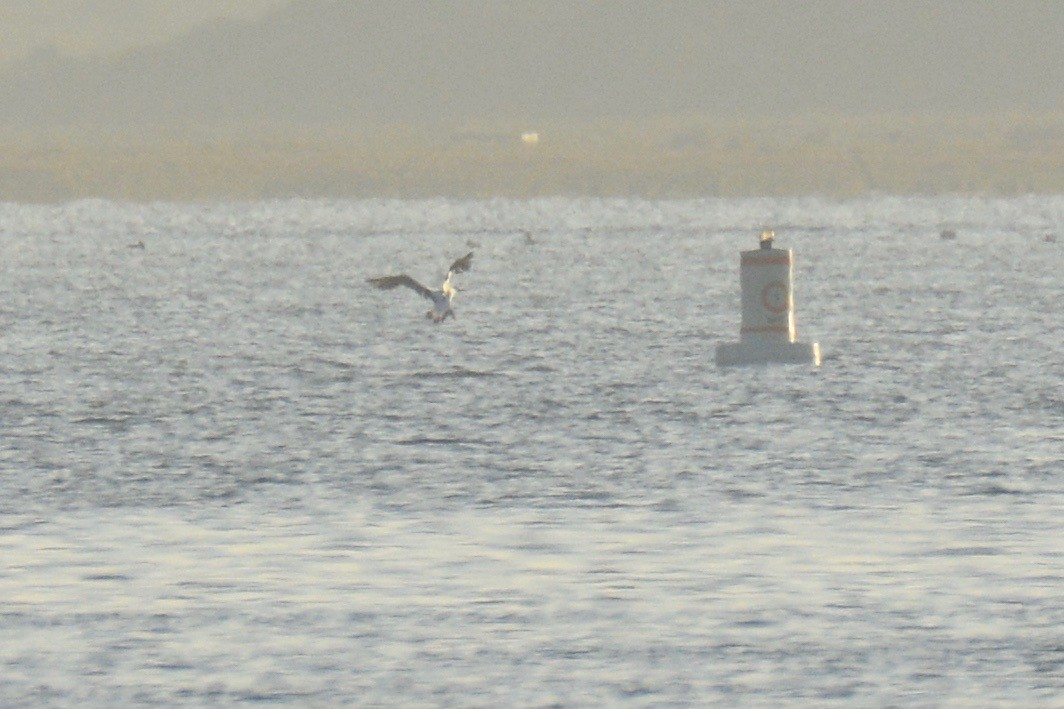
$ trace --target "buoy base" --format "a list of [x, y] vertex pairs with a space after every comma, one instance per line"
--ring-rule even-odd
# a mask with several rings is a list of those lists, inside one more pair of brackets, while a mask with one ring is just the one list
[[728, 343], [719, 345], [716, 350], [716, 362], [718, 366], [732, 366], [774, 364], [811, 364], [818, 367], [821, 361], [819, 343], [783, 342], [759, 342], [741, 341], [737, 343]]

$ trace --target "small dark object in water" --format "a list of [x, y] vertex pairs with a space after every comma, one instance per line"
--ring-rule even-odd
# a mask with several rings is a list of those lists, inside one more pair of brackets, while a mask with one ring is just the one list
[[1044, 235], [1044, 241], [1047, 243], [1057, 243], [1057, 235], [1054, 233], [1048, 233]]
[[941, 239], [946, 240], [955, 240], [957, 237], [957, 232], [952, 229], [943, 229], [940, 234]]
[[134, 243], [128, 245], [128, 248], [133, 249], [141, 249], [141, 250], [145, 249], [145, 245], [142, 239]]

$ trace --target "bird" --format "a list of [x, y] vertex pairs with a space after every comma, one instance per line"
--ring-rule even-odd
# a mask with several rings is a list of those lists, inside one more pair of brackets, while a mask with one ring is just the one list
[[435, 323], [442, 323], [448, 317], [454, 318], [455, 314], [451, 306], [451, 302], [458, 290], [452, 283], [452, 276], [467, 271], [471, 266], [473, 251], [453, 262], [449, 269], [445, 280], [439, 290], [433, 290], [424, 286], [407, 274], [403, 274], [371, 278], [367, 282], [381, 290], [390, 290], [400, 286], [405, 286], [413, 290], [420, 295], [432, 301], [432, 309], [426, 312], [426, 317], [431, 319]]

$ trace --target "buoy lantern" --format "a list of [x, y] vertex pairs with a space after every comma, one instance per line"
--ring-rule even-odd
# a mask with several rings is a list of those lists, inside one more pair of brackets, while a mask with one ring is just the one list
[[820, 351], [817, 343], [801, 343], [797, 341], [793, 297], [793, 250], [774, 248], [774, 232], [766, 231], [761, 234], [760, 249], [740, 252], [741, 315], [740, 342], [720, 344], [716, 351], [716, 363], [721, 366], [777, 363], [820, 364]]

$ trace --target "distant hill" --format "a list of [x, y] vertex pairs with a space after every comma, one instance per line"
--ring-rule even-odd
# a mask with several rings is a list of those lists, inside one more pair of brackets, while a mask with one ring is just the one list
[[[902, 193], [1060, 193], [1064, 188], [1064, 6], [1061, 0], [741, 0], [296, 0], [257, 20], [217, 21], [167, 42], [111, 56], [77, 59], [46, 51], [0, 68], [0, 200], [53, 201], [99, 196], [127, 199], [251, 199], [276, 197], [618, 195], [664, 196]], [[526, 144], [519, 135], [536, 130], [543, 138]]]
[[707, 0], [387, 0], [300, 0], [260, 20], [219, 22], [201, 27], [169, 43], [106, 58], [74, 59], [43, 52], [0, 70], [0, 126], [11, 128], [74, 126], [118, 129], [155, 125], [325, 124], [353, 126], [394, 122], [425, 125], [454, 122], [633, 120], [672, 115], [700, 115], [725, 118], [816, 113], [851, 115], [883, 112], [968, 114], [1064, 112], [1064, 2], [1031, 0], [992, 2], [873, 0], [711, 2]]

